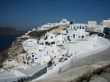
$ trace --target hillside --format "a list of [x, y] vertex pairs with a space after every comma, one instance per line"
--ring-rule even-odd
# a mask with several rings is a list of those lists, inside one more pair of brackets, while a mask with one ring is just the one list
[[29, 36], [35, 36], [39, 38], [44, 35], [45, 35], [45, 33], [49, 32], [56, 33], [57, 31], [57, 33], [62, 31], [63, 30], [67, 28], [67, 25], [58, 25], [60, 26], [55, 26], [49, 29], [45, 30], [36, 30], [29, 33]]

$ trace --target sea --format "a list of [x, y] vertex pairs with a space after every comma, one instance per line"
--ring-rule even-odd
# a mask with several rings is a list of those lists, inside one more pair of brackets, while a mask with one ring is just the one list
[[17, 39], [15, 38], [18, 36], [14, 35], [0, 35], [0, 52], [1, 52], [10, 47], [13, 41]]

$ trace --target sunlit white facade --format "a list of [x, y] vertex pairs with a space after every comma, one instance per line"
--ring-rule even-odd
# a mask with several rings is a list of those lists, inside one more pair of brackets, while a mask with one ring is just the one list
[[70, 28], [67, 28], [66, 32], [67, 30], [67, 38], [69, 41], [73, 41], [79, 39], [84, 39], [88, 36], [88, 32], [87, 32], [84, 30], [88, 27], [84, 24], [73, 24], [68, 27]]

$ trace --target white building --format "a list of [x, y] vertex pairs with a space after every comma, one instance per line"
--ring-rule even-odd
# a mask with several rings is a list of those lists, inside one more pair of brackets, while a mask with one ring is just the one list
[[45, 34], [45, 36], [40, 39], [39, 42], [35, 39], [29, 39], [23, 42], [22, 41], [23, 49], [27, 52], [28, 56], [27, 54], [28, 63], [32, 63], [34, 62], [42, 64], [47, 64], [51, 59], [52, 58], [57, 57], [55, 58], [59, 58], [62, 54], [62, 53], [64, 54], [61, 49], [60, 46], [65, 46], [63, 45], [67, 42], [66, 41], [63, 35], [61, 34], [63, 33], [55, 33], [57, 34], [49, 32]]
[[61, 34], [57, 33], [56, 34], [52, 33], [48, 32], [49, 33], [46, 33], [44, 37], [39, 41], [40, 44], [45, 45], [51, 46], [54, 45], [63, 45], [65, 42], [65, 37], [60, 33]]
[[54, 27], [62, 25], [69, 25], [70, 23], [71, 22], [66, 19], [62, 19], [59, 23], [47, 23], [43, 25], [40, 27], [38, 27], [38, 30], [47, 30]]
[[23, 47], [25, 51], [27, 51], [37, 47], [38, 43], [37, 45], [37, 40], [35, 39], [27, 39], [26, 41], [22, 42]]
[[85, 30], [87, 26], [84, 24], [73, 24], [69, 26], [66, 31], [67, 31], [67, 38], [69, 41], [73, 41], [79, 39], [84, 39], [88, 36], [88, 32], [85, 31]]
[[110, 19], [106, 19], [108, 20], [102, 20], [101, 25], [105, 27], [109, 27], [110, 25]]
[[38, 64], [39, 65], [31, 66], [26, 66], [26, 68], [19, 68], [11, 71], [7, 71], [2, 73], [0, 73], [0, 82], [18, 82], [31, 81], [31, 80], [36, 78], [42, 75], [47, 72], [47, 66], [46, 65], [42, 65]]
[[66, 19], [63, 19], [60, 21], [60, 25], [69, 25], [70, 23], [71, 22]]
[[97, 22], [95, 21], [88, 21], [88, 25], [87, 23], [88, 28], [89, 28], [93, 29], [97, 27]]
[[37, 29], [33, 28], [32, 31], [35, 31]]

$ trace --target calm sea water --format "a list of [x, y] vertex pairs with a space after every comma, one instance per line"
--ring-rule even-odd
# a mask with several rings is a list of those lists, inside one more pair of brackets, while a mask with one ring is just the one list
[[1, 52], [7, 48], [9, 48], [14, 40], [15, 40], [17, 36], [11, 35], [0, 35], [0, 52]]

